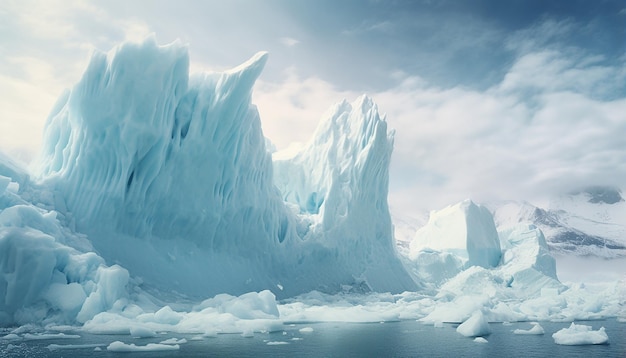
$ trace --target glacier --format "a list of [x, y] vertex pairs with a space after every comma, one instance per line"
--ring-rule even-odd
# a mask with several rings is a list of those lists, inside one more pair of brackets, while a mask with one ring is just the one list
[[[624, 280], [600, 286], [561, 283], [542, 227], [531, 221], [502, 221], [502, 211], [492, 214], [486, 207], [468, 200], [431, 213], [430, 218], [407, 243], [394, 241], [402, 230], [393, 225], [387, 201], [390, 163], [395, 134], [372, 99], [364, 95], [352, 102], [342, 101], [327, 110], [309, 142], [296, 151], [274, 152], [263, 133], [258, 111], [251, 101], [252, 89], [269, 56], [262, 52], [230, 71], [189, 74], [188, 48], [179, 42], [160, 47], [152, 37], [140, 43], [123, 43], [107, 53], [95, 51], [81, 80], [61, 95], [47, 119], [42, 150], [32, 168], [26, 169], [0, 152], [0, 326], [19, 327], [0, 339], [0, 343], [28, 339], [33, 322], [51, 335], [72, 325], [87, 333], [147, 337], [163, 331], [190, 334], [202, 339], [224, 333], [239, 333], [247, 337], [256, 333], [280, 331], [286, 322], [379, 322], [411, 319], [439, 327], [445, 322], [466, 323], [463, 335], [487, 334], [489, 322], [595, 319], [626, 316], [626, 284]], [[145, 348], [117, 341], [110, 350]]]

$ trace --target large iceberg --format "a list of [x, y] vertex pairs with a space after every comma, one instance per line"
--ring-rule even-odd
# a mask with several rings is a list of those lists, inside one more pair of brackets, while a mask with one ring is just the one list
[[[221, 293], [240, 294], [270, 290], [280, 298], [315, 290], [332, 293], [344, 290], [398, 292], [417, 288], [397, 257], [387, 203], [388, 167], [394, 139], [373, 102], [364, 95], [352, 104], [341, 102], [322, 122], [309, 147], [298, 156], [274, 164], [266, 146], [257, 109], [251, 102], [251, 90], [268, 57], [262, 52], [240, 66], [226, 72], [189, 75], [188, 48], [177, 42], [160, 47], [152, 37], [139, 44], [124, 43], [107, 54], [95, 51], [81, 80], [59, 98], [46, 123], [43, 148], [32, 177], [7, 159], [0, 165], [3, 228], [0, 232], [2, 278], [3, 322], [28, 321], [21, 308], [39, 305], [42, 318], [52, 310], [67, 312], [67, 320], [83, 322], [112, 307], [119, 298], [126, 297], [135, 283], [150, 293], [167, 300], [180, 296], [201, 299]], [[67, 293], [71, 298], [67, 302], [57, 299]]]

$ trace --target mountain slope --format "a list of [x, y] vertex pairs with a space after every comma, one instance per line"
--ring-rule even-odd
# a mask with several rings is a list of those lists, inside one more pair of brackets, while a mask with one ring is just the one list
[[611, 188], [593, 187], [578, 192], [556, 197], [551, 200], [546, 210], [526, 202], [508, 202], [489, 205], [498, 226], [507, 226], [522, 222], [532, 222], [542, 230], [552, 251], [559, 253], [582, 255], [590, 255], [609, 258], [622, 256], [626, 256], [626, 202], [622, 199], [620, 190]]

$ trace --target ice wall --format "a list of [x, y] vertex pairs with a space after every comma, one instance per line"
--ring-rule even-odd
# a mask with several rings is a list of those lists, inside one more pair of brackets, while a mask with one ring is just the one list
[[[344, 285], [364, 285], [374, 290], [399, 291], [415, 287], [395, 255], [386, 198], [388, 177], [387, 173], [392, 141], [371, 100], [363, 98], [352, 115], [345, 114], [348, 103], [339, 104], [336, 120], [327, 121], [317, 137], [321, 142], [309, 147], [307, 169], [312, 168], [312, 180], [305, 183], [309, 207], [302, 213], [288, 208], [274, 182], [271, 156], [266, 149], [258, 112], [250, 100], [252, 87], [268, 58], [261, 52], [242, 65], [227, 72], [188, 75], [189, 62], [187, 48], [179, 43], [159, 47], [153, 38], [139, 44], [123, 44], [106, 55], [96, 51], [81, 81], [60, 98], [47, 121], [43, 148], [36, 175], [40, 184], [53, 187], [67, 216], [75, 221], [76, 229], [87, 234], [98, 252], [109, 262], [119, 263], [150, 286], [200, 297], [225, 292], [234, 294], [271, 289], [279, 296], [292, 295], [314, 289], [337, 291]], [[316, 225], [309, 225], [312, 213], [323, 205], [319, 200], [327, 201]], [[344, 153], [336, 150], [342, 146], [353, 148]], [[302, 184], [301, 178], [295, 176], [297, 188]], [[396, 275], [391, 279], [383, 278], [390, 273]]]

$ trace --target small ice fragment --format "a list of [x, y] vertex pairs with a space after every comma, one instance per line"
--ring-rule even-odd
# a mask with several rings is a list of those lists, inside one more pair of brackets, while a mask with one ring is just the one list
[[110, 344], [107, 348], [108, 351], [117, 352], [143, 352], [166, 351], [180, 350], [180, 345], [171, 345], [150, 343], [144, 346], [138, 346], [134, 344], [126, 344], [120, 341], [115, 341]]
[[254, 333], [253, 330], [249, 329], [245, 329], [241, 334], [242, 337], [246, 338], [250, 338], [254, 337]]
[[543, 327], [536, 322], [532, 322], [533, 327], [527, 330], [517, 329], [516, 328], [513, 332], [514, 334], [523, 335], [541, 335], [545, 333]]
[[457, 332], [467, 337], [476, 337], [488, 335], [491, 331], [488, 323], [482, 312], [483, 311], [478, 310], [471, 315], [467, 320], [457, 327]]
[[587, 345], [604, 344], [608, 343], [608, 337], [603, 326], [597, 331], [592, 330], [592, 326], [582, 325], [577, 325], [572, 322], [569, 328], [564, 328], [556, 332], [552, 336], [556, 344], [565, 345]]
[[270, 341], [265, 344], [270, 345], [285, 345], [289, 344], [289, 342], [281, 341]]

